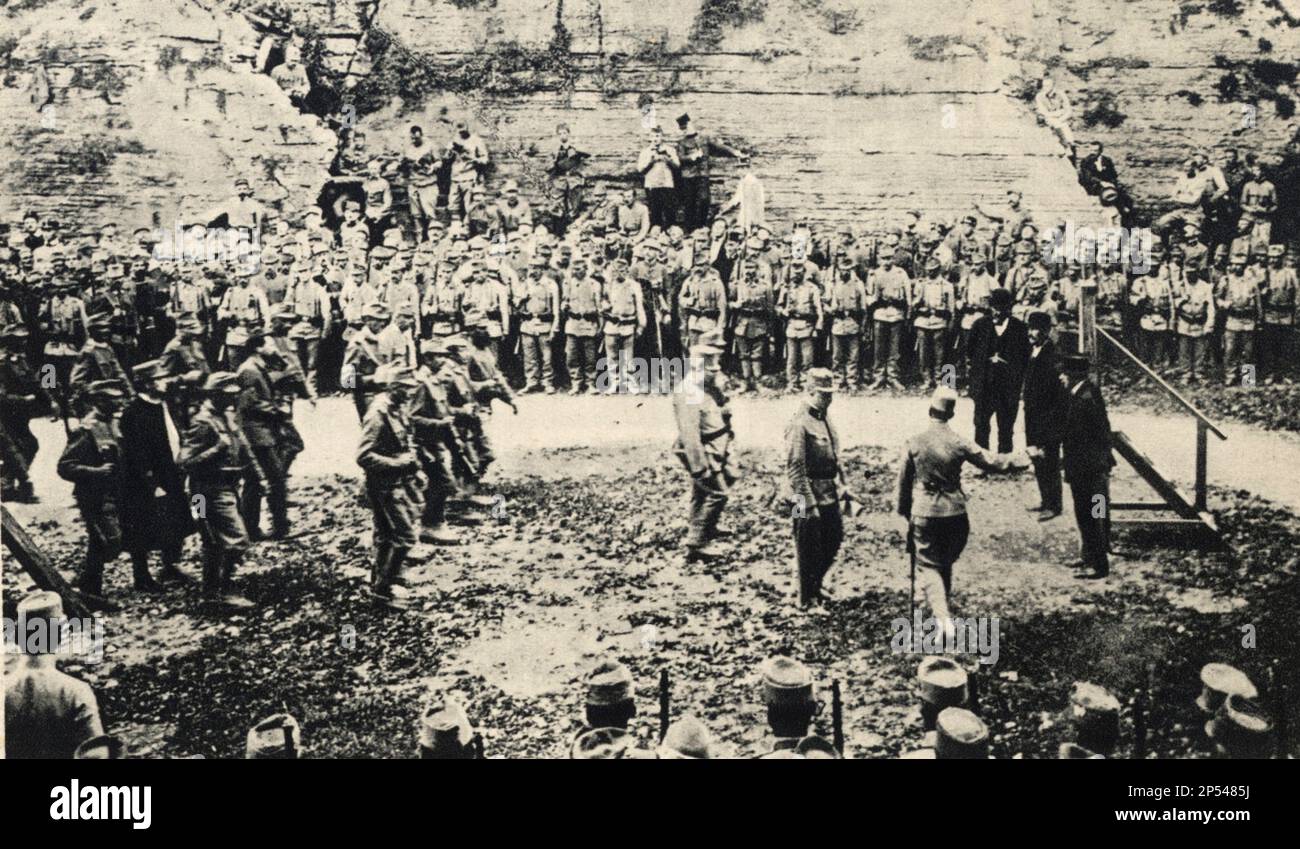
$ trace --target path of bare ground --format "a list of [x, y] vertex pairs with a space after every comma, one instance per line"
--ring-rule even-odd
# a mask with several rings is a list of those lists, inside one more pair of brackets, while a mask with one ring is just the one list
[[[299, 411], [309, 448], [300, 461], [293, 484], [296, 525], [313, 533], [290, 542], [261, 544], [243, 575], [259, 613], [221, 623], [199, 617], [193, 592], [143, 602], [127, 594], [125, 560], [110, 583], [126, 606], [108, 620], [105, 662], [79, 669], [99, 688], [108, 723], [134, 737], [148, 754], [238, 756], [246, 726], [263, 714], [286, 708], [300, 718], [316, 756], [409, 756], [415, 716], [430, 687], [462, 692], [495, 755], [560, 756], [579, 710], [581, 673], [601, 654], [620, 656], [637, 674], [643, 736], [650, 736], [658, 670], [670, 669], [676, 710], [701, 713], [736, 755], [761, 748], [763, 723], [754, 669], [771, 652], [790, 651], [844, 684], [849, 747], [856, 757], [887, 757], [916, 745], [920, 735], [911, 683], [917, 657], [890, 653], [890, 620], [907, 612], [907, 568], [901, 552], [901, 522], [888, 513], [896, 446], [925, 416], [918, 398], [842, 398], [833, 410], [846, 442], [849, 474], [870, 507], [854, 524], [830, 589], [844, 599], [826, 619], [801, 618], [792, 610], [793, 572], [788, 524], [764, 508], [778, 469], [778, 444], [795, 399], [761, 399], [736, 405], [745, 477], [728, 512], [728, 561], [713, 570], [683, 565], [678, 547], [684, 528], [685, 481], [666, 450], [672, 428], [664, 399], [527, 398], [519, 418], [499, 413], [491, 425], [502, 458], [494, 477], [507, 513], [497, 524], [464, 531], [472, 542], [412, 571], [423, 611], [378, 619], [363, 601], [369, 516], [356, 500], [355, 418], [336, 398]], [[1275, 657], [1296, 690], [1296, 555], [1300, 538], [1293, 473], [1299, 449], [1286, 435], [1230, 429], [1231, 442], [1212, 450], [1212, 480], [1229, 483], [1213, 497], [1235, 553], [1196, 554], [1168, 539], [1127, 535], [1110, 581], [1077, 583], [1063, 564], [1074, 556], [1073, 527], [1067, 518], [1040, 526], [1021, 509], [1033, 496], [1029, 477], [970, 480], [976, 534], [958, 569], [956, 602], [963, 615], [1000, 617], [999, 658], [983, 681], [982, 711], [995, 730], [997, 756], [1048, 756], [1062, 733], [1054, 722], [1075, 679], [1093, 679], [1129, 695], [1149, 665], [1156, 685], [1153, 750], [1168, 757], [1197, 754], [1196, 669], [1210, 659], [1229, 659], [1262, 683]], [[65, 489], [51, 474], [58, 438], [49, 436], [37, 465], [44, 503], [17, 511], [66, 569], [72, 569], [82, 534]], [[1138, 413], [1115, 416], [1160, 463], [1190, 470], [1190, 424]], [[1241, 648], [1243, 624], [1256, 626], [1258, 649]], [[7, 569], [4, 585], [12, 597], [26, 582]], [[1126, 476], [1116, 495], [1136, 494], [1138, 482]], [[1284, 510], [1235, 489], [1277, 500]]]

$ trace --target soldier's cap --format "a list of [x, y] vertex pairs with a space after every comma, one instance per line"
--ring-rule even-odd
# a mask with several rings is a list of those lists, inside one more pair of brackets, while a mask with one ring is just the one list
[[288, 714], [276, 714], [260, 721], [249, 730], [246, 740], [246, 759], [298, 759], [301, 755], [300, 728], [298, 722]]
[[510, 179], [505, 181], [501, 188], [502, 193], [519, 192], [519, 185], [516, 180]]
[[84, 391], [87, 396], [93, 398], [121, 398], [127, 395], [120, 379], [111, 378], [92, 381], [86, 385]]
[[853, 258], [846, 252], [837, 252], [835, 264], [837, 268], [845, 269], [854, 268], [854, 263]]
[[472, 237], [468, 242], [468, 247], [473, 251], [479, 252], [486, 251], [491, 244], [488, 239], [480, 235]]
[[612, 706], [631, 700], [633, 677], [629, 669], [623, 664], [615, 660], [606, 660], [601, 662], [588, 673], [585, 680], [587, 705]]
[[988, 757], [988, 746], [989, 732], [985, 723], [971, 711], [960, 707], [948, 707], [939, 713], [936, 723], [935, 759], [984, 759]]
[[[26, 595], [18, 602], [16, 614], [19, 633], [28, 633], [28, 622], [58, 623], [65, 617], [62, 599], [56, 592], [45, 590], [34, 590]], [[47, 649], [52, 652], [58, 648], [53, 645], [47, 645]]]
[[657, 750], [660, 759], [711, 759], [714, 754], [714, 744], [711, 732], [696, 716], [688, 714], [670, 725]]
[[381, 260], [387, 260], [392, 258], [396, 253], [395, 248], [390, 245], [384, 244], [375, 247], [370, 251], [372, 259]]
[[431, 338], [422, 340], [420, 344], [420, 355], [446, 355], [450, 353], [450, 349], [443, 338], [435, 336]]
[[1246, 264], [1248, 258], [1246, 253], [1233, 253], [1229, 259], [1229, 264], [1234, 265], [1242, 265]]
[[1119, 719], [1121, 707], [1119, 700], [1104, 687], [1090, 682], [1075, 682], [1070, 693], [1070, 712], [1077, 739], [1097, 751], [1110, 754], [1118, 743], [1120, 731]]
[[951, 388], [945, 385], [937, 387], [931, 397], [929, 408], [930, 417], [945, 421], [951, 419], [954, 414], [957, 401], [957, 393]]
[[942, 263], [938, 256], [931, 255], [926, 262], [925, 267], [927, 271], [932, 270], [937, 270], [942, 268]]
[[1234, 694], [1242, 695], [1252, 699], [1258, 697], [1258, 691], [1247, 675], [1239, 669], [1224, 663], [1209, 663], [1203, 667], [1200, 676], [1202, 684], [1202, 692], [1195, 701], [1199, 708], [1207, 714], [1215, 714], [1228, 696]]
[[808, 667], [799, 661], [785, 656], [774, 656], [764, 661], [761, 667], [763, 695], [765, 705], [798, 706], [805, 705], [813, 701], [814, 686], [812, 674]]
[[966, 703], [967, 695], [968, 673], [952, 658], [935, 655], [927, 657], [920, 662], [917, 671], [918, 692], [922, 700], [927, 704], [941, 708], [961, 706]]
[[472, 742], [473, 729], [462, 704], [456, 697], [448, 695], [434, 698], [423, 712], [420, 719], [419, 745], [430, 752], [450, 755], [457, 754]]
[[721, 330], [714, 329], [701, 334], [696, 343], [690, 347], [690, 353], [694, 356], [719, 355], [726, 351]]
[[835, 381], [833, 372], [827, 368], [813, 368], [808, 370], [807, 374], [808, 380], [807, 386], [811, 392], [826, 393], [831, 393], [835, 392]]
[[1230, 756], [1240, 758], [1269, 758], [1273, 745], [1272, 725], [1266, 713], [1254, 699], [1240, 694], [1231, 694], [1225, 699], [1216, 716], [1205, 724], [1205, 733], [1217, 746]]
[[128, 754], [127, 746], [121, 738], [112, 735], [102, 734], [90, 738], [79, 744], [73, 754], [73, 759], [125, 759]]
[[539, 245], [539, 250], [533, 254], [529, 261], [529, 266], [545, 268], [548, 264], [546, 257], [541, 250]]
[[375, 302], [365, 306], [362, 313], [362, 318], [366, 320], [380, 320], [387, 321], [391, 319], [391, 315], [388, 309], [381, 303]]
[[1035, 310], [1028, 315], [1026, 321], [1029, 330], [1037, 329], [1045, 331], [1051, 330], [1052, 322], [1051, 317], [1047, 312], [1040, 310]]
[[1016, 243], [1015, 253], [1019, 255], [1027, 255], [1033, 253], [1034, 249], [1033, 245], [1029, 241], [1023, 240]]
[[805, 759], [841, 759], [842, 755], [834, 746], [832, 742], [818, 735], [809, 735], [800, 740], [795, 746], [794, 753]]
[[630, 746], [633, 738], [624, 728], [598, 728], [583, 733], [574, 740], [570, 752], [571, 759], [622, 759]]
[[1281, 244], [1273, 244], [1268, 247], [1267, 252], [1267, 257], [1274, 258], [1284, 256], [1286, 252], [1285, 246]]
[[125, 275], [125, 268], [119, 263], [111, 263], [106, 267], [104, 275], [106, 279], [114, 280], [123, 278]]
[[242, 391], [236, 375], [232, 372], [226, 371], [217, 371], [208, 375], [201, 388], [202, 393], [213, 395], [221, 394], [228, 395], [238, 395]]
[[1089, 358], [1085, 355], [1079, 354], [1066, 354], [1061, 356], [1059, 360], [1061, 369], [1068, 373], [1078, 374], [1087, 372], [1090, 366]]

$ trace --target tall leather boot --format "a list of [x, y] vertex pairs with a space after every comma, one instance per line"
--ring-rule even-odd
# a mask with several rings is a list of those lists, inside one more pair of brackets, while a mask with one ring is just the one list
[[134, 583], [134, 587], [137, 592], [150, 593], [150, 594], [163, 592], [163, 587], [155, 581], [149, 570], [149, 556], [147, 551], [137, 551], [131, 553]]
[[237, 592], [234, 587], [233, 578], [235, 567], [241, 555], [234, 552], [226, 552], [223, 557], [222, 573], [222, 592], [221, 599], [223, 604], [230, 608], [241, 609], [246, 609], [254, 607], [254, 603]]

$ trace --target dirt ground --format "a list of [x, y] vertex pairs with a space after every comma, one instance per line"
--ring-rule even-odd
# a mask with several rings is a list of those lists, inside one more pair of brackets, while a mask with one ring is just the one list
[[[238, 579], [260, 608], [250, 615], [218, 621], [199, 615], [196, 587], [151, 599], [131, 595], [126, 557], [110, 570], [110, 592], [124, 607], [107, 617], [104, 661], [65, 665], [96, 685], [107, 725], [149, 756], [238, 757], [247, 727], [266, 714], [286, 710], [298, 718], [313, 757], [411, 757], [415, 752], [415, 719], [432, 690], [453, 690], [465, 700], [492, 756], [562, 757], [581, 713], [581, 676], [601, 657], [622, 659], [636, 674], [639, 734], [647, 747], [655, 732], [659, 672], [669, 670], [674, 717], [691, 711], [705, 720], [731, 755], [763, 752], [766, 732], [756, 668], [769, 654], [786, 652], [812, 665], [827, 706], [817, 723], [829, 735], [830, 680], [843, 686], [847, 750], [852, 757], [892, 757], [921, 744], [914, 674], [920, 656], [891, 652], [892, 620], [908, 615], [908, 573], [901, 520], [891, 512], [896, 455], [904, 437], [925, 423], [920, 398], [842, 398], [831, 411], [845, 441], [848, 476], [869, 509], [846, 526], [846, 543], [827, 587], [838, 599], [825, 616], [802, 617], [793, 606], [794, 568], [789, 522], [767, 508], [780, 468], [780, 435], [798, 400], [765, 398], [737, 404], [740, 459], [745, 472], [723, 519], [725, 561], [707, 568], [683, 563], [687, 481], [668, 451], [673, 429], [665, 398], [529, 398], [517, 418], [499, 409], [489, 427], [501, 455], [487, 490], [501, 497], [494, 522], [459, 529], [466, 542], [409, 571], [419, 610], [385, 617], [374, 614], [362, 594], [368, 567], [369, 515], [358, 499], [355, 416], [341, 398], [298, 409], [308, 448], [294, 470], [291, 514], [300, 538], [257, 545]], [[998, 662], [978, 667], [979, 710], [993, 730], [996, 757], [1051, 757], [1065, 733], [1061, 718], [1073, 681], [1090, 680], [1110, 687], [1126, 704], [1150, 680], [1149, 751], [1165, 758], [1204, 755], [1196, 671], [1208, 660], [1228, 660], [1246, 670], [1270, 700], [1284, 681], [1296, 693], [1300, 657], [1294, 632], [1300, 539], [1293, 482], [1250, 467], [1243, 449], [1225, 457], [1211, 498], [1230, 547], [1199, 554], [1190, 538], [1137, 530], [1118, 533], [1111, 579], [1079, 582], [1067, 566], [1078, 550], [1071, 518], [1039, 524], [1023, 507], [1037, 499], [1031, 475], [967, 477], [974, 532], [954, 579], [957, 615], [999, 618]], [[45, 425], [37, 472], [41, 505], [14, 505], [16, 514], [70, 575], [84, 537], [65, 485], [52, 474], [60, 436]], [[1135, 411], [1114, 418], [1157, 458], [1181, 462], [1191, 440], [1186, 423]], [[1229, 435], [1253, 450], [1289, 453], [1288, 434], [1246, 434], [1239, 427]], [[1140, 481], [1122, 469], [1112, 490], [1118, 499], [1140, 494]], [[29, 584], [5, 561], [6, 605]], [[186, 569], [197, 575], [197, 539], [190, 539]], [[1254, 647], [1243, 646], [1244, 626], [1253, 626]], [[1293, 703], [1285, 708], [1291, 728], [1300, 720]]]

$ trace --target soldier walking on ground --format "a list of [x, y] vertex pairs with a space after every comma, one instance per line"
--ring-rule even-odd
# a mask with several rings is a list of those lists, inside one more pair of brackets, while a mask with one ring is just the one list
[[914, 550], [917, 584], [930, 612], [948, 635], [953, 631], [949, 601], [952, 584], [952, 569], [965, 547], [971, 530], [966, 509], [967, 497], [961, 485], [961, 469], [967, 462], [986, 471], [1002, 472], [1017, 468], [1010, 456], [995, 456], [954, 432], [948, 424], [954, 413], [957, 400], [956, 391], [941, 385], [933, 394], [929, 408], [930, 426], [907, 442], [901, 462], [897, 488], [897, 512], [909, 521], [908, 538], [909, 550]]
[[674, 451], [690, 474], [692, 486], [689, 530], [686, 541], [688, 562], [717, 559], [722, 554], [711, 543], [716, 535], [719, 518], [729, 499], [729, 490], [736, 477], [729, 463], [729, 449], [733, 436], [730, 412], [720, 386], [720, 358], [723, 352], [721, 332], [703, 334], [693, 348], [685, 381], [674, 391], [673, 404], [678, 430]]

